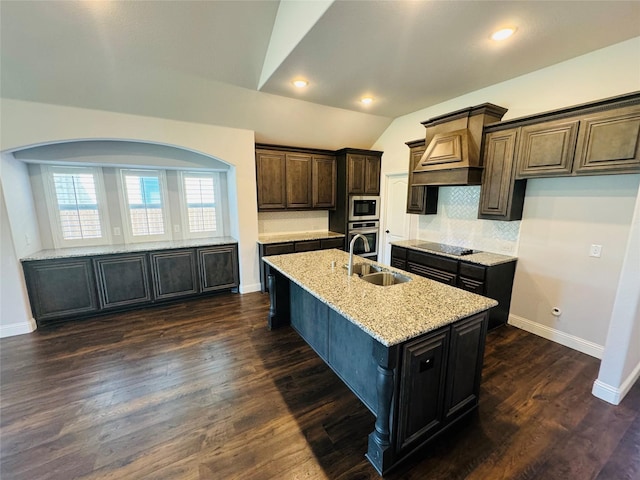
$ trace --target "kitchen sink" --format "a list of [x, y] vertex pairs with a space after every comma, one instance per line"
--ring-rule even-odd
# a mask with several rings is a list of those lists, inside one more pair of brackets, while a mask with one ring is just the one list
[[[353, 274], [360, 276], [362, 276], [374, 273], [380, 272], [384, 269], [382, 267], [368, 263], [354, 263], [353, 268]], [[348, 269], [348, 265], [344, 264], [343, 268]]]
[[405, 283], [411, 280], [411, 278], [401, 274], [392, 272], [384, 271], [373, 273], [362, 276], [361, 279], [369, 283], [380, 286], [389, 286], [397, 284]]

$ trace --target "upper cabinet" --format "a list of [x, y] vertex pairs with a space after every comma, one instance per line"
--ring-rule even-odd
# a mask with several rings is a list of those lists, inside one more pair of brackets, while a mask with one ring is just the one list
[[640, 172], [640, 94], [632, 94], [583, 106], [575, 107], [566, 111], [553, 112], [534, 122], [526, 122], [522, 124], [519, 140], [516, 179], [580, 175], [616, 174]]
[[355, 153], [346, 153], [347, 164], [348, 194], [373, 195], [379, 195], [380, 189], [381, 155], [372, 154], [363, 154]]
[[331, 152], [266, 145], [264, 146], [256, 145], [256, 166], [258, 211], [280, 210], [329, 209], [335, 208], [336, 196], [336, 158]]
[[521, 220], [527, 178], [537, 178], [586, 175], [640, 173], [640, 93], [634, 93], [592, 103], [518, 119], [488, 125], [484, 130], [483, 171], [479, 212], [479, 218], [498, 220]]
[[437, 214], [437, 204], [439, 188], [435, 186], [413, 185], [413, 172], [425, 151], [425, 139], [406, 143], [410, 150], [407, 201], [406, 213], [415, 214]]
[[479, 218], [505, 221], [520, 220], [522, 216], [526, 180], [515, 180], [515, 163], [517, 142], [520, 128], [488, 133], [485, 138], [484, 167], [480, 199]]

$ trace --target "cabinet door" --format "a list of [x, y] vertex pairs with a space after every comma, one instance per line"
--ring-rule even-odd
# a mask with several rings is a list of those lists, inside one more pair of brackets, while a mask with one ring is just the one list
[[636, 106], [618, 109], [590, 116], [581, 120], [580, 130], [574, 170], [576, 174], [634, 173], [640, 172], [640, 106]]
[[366, 194], [379, 195], [380, 191], [381, 158], [375, 156], [367, 156], [365, 162], [364, 187], [364, 193]]
[[413, 171], [421, 158], [425, 150], [424, 144], [412, 148], [411, 146], [408, 177], [407, 208], [405, 213], [416, 214], [436, 214], [439, 189], [438, 187], [418, 186], [413, 186]]
[[311, 155], [302, 154], [286, 153], [286, 196], [287, 200], [286, 204], [287, 208], [297, 209], [304, 208], [311, 208], [312, 204], [312, 170]]
[[333, 249], [333, 248], [337, 249], [344, 250], [344, 244], [345, 240], [343, 236], [339, 238], [335, 238], [323, 239], [321, 241], [321, 249]]
[[559, 120], [521, 127], [521, 137], [519, 143], [518, 156], [517, 179], [538, 177], [570, 175], [572, 171], [578, 128], [579, 120]]
[[518, 129], [489, 133], [485, 140], [484, 164], [479, 211], [479, 218], [486, 218], [496, 220], [520, 220], [522, 216], [526, 180], [515, 181], [515, 157], [518, 133]]
[[257, 194], [258, 210], [277, 210], [286, 208], [286, 161], [284, 152], [261, 150], [256, 150], [256, 157]]
[[200, 286], [202, 292], [206, 292], [237, 287], [239, 284], [237, 245], [224, 245], [197, 249], [199, 273], [200, 273]]
[[467, 412], [477, 406], [480, 387], [481, 374], [487, 325], [487, 311], [451, 325], [451, 339], [447, 370], [447, 390], [445, 400], [445, 418], [449, 421]]
[[349, 194], [365, 194], [365, 174], [367, 159], [365, 155], [347, 154], [347, 170], [348, 184], [347, 186]]
[[26, 262], [23, 265], [30, 301], [34, 317], [38, 321], [90, 313], [98, 310], [98, 304], [91, 258], [75, 258], [66, 260], [49, 260]]
[[407, 264], [406, 260], [407, 254], [407, 249], [393, 245], [392, 244], [391, 251], [391, 266], [403, 270], [407, 271]]
[[100, 304], [102, 308], [115, 308], [151, 302], [151, 293], [148, 278], [147, 254], [143, 254], [113, 255], [94, 259], [94, 266], [97, 279]]
[[154, 299], [166, 299], [198, 293], [198, 286], [196, 264], [195, 251], [191, 249], [162, 252], [154, 252], [150, 253], [150, 259], [153, 284]]
[[406, 448], [415, 440], [428, 438], [430, 432], [434, 432], [441, 428], [444, 417], [444, 400], [449, 327], [423, 338], [417, 339], [408, 343], [403, 349], [402, 357], [399, 401], [398, 449]]
[[313, 208], [326, 208], [328, 209], [335, 208], [336, 204], [336, 158], [329, 156], [312, 156], [312, 184]]

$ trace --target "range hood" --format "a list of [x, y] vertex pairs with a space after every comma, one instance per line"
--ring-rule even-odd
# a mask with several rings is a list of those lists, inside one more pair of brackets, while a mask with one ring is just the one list
[[473, 106], [421, 122], [426, 126], [426, 148], [424, 154], [414, 167], [411, 186], [434, 186], [479, 185], [481, 181], [483, 168], [481, 155], [482, 149], [483, 129], [486, 124], [499, 122], [508, 109], [489, 103]]

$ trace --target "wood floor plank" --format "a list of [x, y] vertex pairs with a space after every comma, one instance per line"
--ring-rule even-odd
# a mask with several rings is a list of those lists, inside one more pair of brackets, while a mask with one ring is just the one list
[[[291, 328], [267, 331], [268, 295], [254, 294], [223, 294], [148, 309], [81, 320], [44, 328], [30, 334], [0, 340], [0, 478], [12, 480], [164, 480], [295, 480], [363, 480], [380, 478], [364, 457], [375, 418]], [[547, 479], [589, 480], [638, 479], [640, 474], [640, 385], [635, 385], [620, 407], [606, 404], [589, 393], [600, 366], [597, 360], [507, 325], [488, 334], [479, 409], [476, 415], [406, 461], [384, 478], [395, 480], [455, 479]]]

